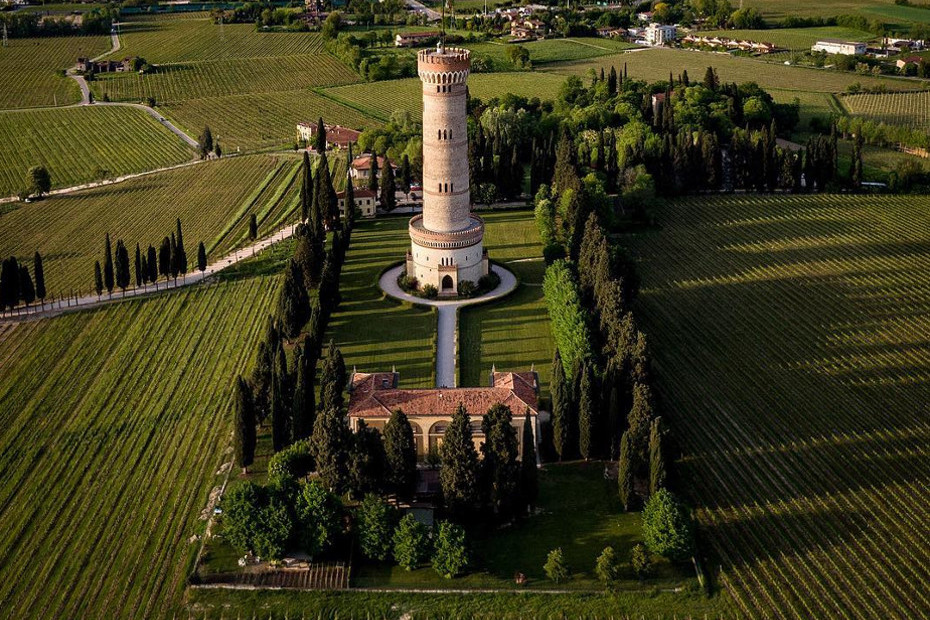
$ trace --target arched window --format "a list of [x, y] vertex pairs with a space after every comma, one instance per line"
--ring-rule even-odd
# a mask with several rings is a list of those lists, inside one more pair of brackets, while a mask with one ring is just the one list
[[437, 92], [440, 92], [440, 88], [441, 88], [438, 84], [437, 86]]
[[437, 184], [439, 185], [438, 191], [441, 193], [442, 191], [442, 183]]
[[454, 183], [452, 183], [450, 192], [454, 192]]
[[442, 134], [441, 130], [437, 130], [437, 139], [441, 140], [442, 138]]

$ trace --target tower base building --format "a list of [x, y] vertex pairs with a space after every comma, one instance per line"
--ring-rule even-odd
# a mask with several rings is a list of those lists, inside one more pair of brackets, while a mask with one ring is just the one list
[[420, 288], [432, 284], [442, 296], [458, 295], [460, 281], [476, 283], [489, 271], [488, 256], [483, 247], [484, 221], [471, 213], [467, 126], [467, 79], [470, 68], [470, 52], [464, 49], [446, 48], [441, 42], [435, 50], [423, 50], [418, 53], [418, 72], [423, 88], [423, 213], [411, 219], [409, 225], [411, 247], [407, 254], [406, 272], [409, 277], [415, 277]]

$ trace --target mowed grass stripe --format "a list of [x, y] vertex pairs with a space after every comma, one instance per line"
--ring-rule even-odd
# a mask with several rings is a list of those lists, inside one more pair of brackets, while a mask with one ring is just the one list
[[[758, 616], [771, 607], [804, 615], [839, 617], [868, 612], [885, 617], [913, 616], [930, 603], [919, 585], [930, 577], [927, 537], [920, 524], [930, 507], [928, 451], [930, 428], [920, 414], [930, 378], [930, 324], [926, 319], [929, 255], [924, 249], [930, 231], [923, 216], [930, 202], [889, 198], [879, 209], [869, 198], [795, 196], [772, 198], [691, 199], [670, 204], [661, 210], [662, 231], [634, 240], [643, 262], [642, 318], [656, 348], [662, 394], [687, 446], [689, 472], [707, 532], [727, 563], [725, 571], [748, 615]], [[902, 309], [897, 300], [906, 296], [911, 300]]]
[[[196, 515], [204, 503], [229, 435], [231, 379], [250, 362], [262, 317], [276, 295], [278, 279], [254, 279], [187, 290], [148, 300], [132, 300], [95, 311], [43, 321], [33, 330], [14, 332], [0, 342], [0, 349], [26, 351], [51, 348], [42, 344], [68, 335], [73, 346], [43, 373], [35, 373], [33, 354], [14, 361], [0, 382], [6, 386], [34, 373], [46, 377], [40, 389], [46, 397], [24, 399], [14, 408], [3, 407], [4, 415], [52, 421], [49, 425], [29, 424], [28, 441], [50, 447], [35, 472], [45, 474], [24, 481], [36, 493], [31, 501], [2, 505], [4, 523], [22, 509], [40, 526], [21, 528], [16, 546], [3, 545], [8, 557], [32, 557], [26, 565], [5, 561], [0, 571], [17, 569], [17, 577], [5, 576], [0, 592], [5, 607], [19, 617], [47, 615], [51, 609], [65, 617], [127, 617], [171, 615], [180, 601], [189, 550], [186, 539], [195, 529]], [[114, 329], [128, 337], [110, 340], [109, 348], [95, 345]], [[31, 587], [39, 582], [57, 584], [52, 588]], [[28, 437], [16, 437], [17, 446]]]

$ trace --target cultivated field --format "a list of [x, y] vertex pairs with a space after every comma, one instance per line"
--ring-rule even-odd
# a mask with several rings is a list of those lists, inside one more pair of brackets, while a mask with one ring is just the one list
[[930, 92], [919, 92], [917, 93], [900, 93], [848, 95], [841, 98], [842, 103], [852, 115], [866, 117], [873, 120], [925, 129], [930, 128]]
[[813, 28], [798, 28], [751, 30], [728, 30], [702, 31], [696, 34], [703, 36], [715, 36], [733, 39], [759, 41], [772, 43], [780, 48], [798, 51], [809, 51], [812, 45], [819, 40], [826, 38], [834, 38], [852, 41], [860, 41], [867, 42], [875, 38], [873, 34], [855, 29], [840, 27], [815, 27]]
[[83, 106], [75, 108], [0, 112], [0, 197], [15, 194], [24, 187], [26, 171], [33, 165], [44, 165], [49, 171], [54, 188], [148, 170], [187, 161], [194, 155], [189, 146], [142, 110], [112, 106]]
[[539, 374], [544, 393], [548, 391], [549, 377], [554, 348], [547, 310], [541, 287], [545, 267], [542, 257], [542, 248], [532, 211], [485, 212], [480, 215], [486, 222], [485, 245], [492, 260], [500, 263], [519, 277], [520, 285], [514, 293], [498, 302], [465, 308], [459, 314], [459, 346], [460, 384], [467, 386], [485, 385], [493, 365], [499, 370], [527, 370], [534, 366]]
[[171, 617], [180, 605], [187, 578], [203, 524], [198, 518], [214, 485], [222, 484], [222, 476], [214, 474], [230, 456], [224, 452], [231, 439], [232, 380], [252, 363], [255, 347], [277, 290], [277, 278], [256, 278], [244, 281], [195, 288], [145, 300], [130, 300], [92, 311], [5, 327], [0, 342], [0, 466], [5, 482], [0, 489], [0, 602], [6, 616], [20, 618], [110, 618]]
[[252, 209], [258, 209], [252, 195], [263, 187], [268, 175], [287, 163], [279, 156], [256, 155], [247, 157], [224, 159], [142, 177], [122, 183], [20, 205], [0, 218], [0, 245], [5, 255], [14, 255], [30, 263], [34, 252], [39, 251], [43, 255], [47, 288], [50, 294], [58, 295], [81, 291], [87, 293], [93, 289], [94, 260], [103, 261], [104, 235], [109, 231], [114, 248], [117, 239], [123, 239], [133, 254], [137, 242], [144, 248], [150, 244], [157, 249], [161, 239], [175, 231], [175, 219], [181, 217], [187, 255], [191, 265], [196, 265], [197, 243], [203, 241], [213, 257], [212, 248], [222, 241], [227, 249], [231, 243], [227, 236], [238, 238], [247, 223], [243, 219], [237, 227], [231, 226]]
[[926, 516], [930, 510], [930, 432], [925, 409], [930, 393], [928, 282], [930, 229], [926, 224], [930, 201], [922, 197], [766, 197], [688, 198], [658, 209], [659, 230], [631, 239], [643, 275], [638, 314], [654, 348], [665, 415], [670, 416], [686, 453], [685, 471], [705, 534], [723, 561], [724, 582], [747, 616], [925, 618], [930, 602], [924, 585], [930, 575], [930, 547], [926, 538]]
[[844, 14], [861, 14], [873, 7], [882, 8], [896, 8], [892, 0], [823, 0], [816, 2], [811, 2], [804, 0], [744, 0], [744, 7], [760, 10], [766, 18], [775, 19], [782, 19], [787, 16], [801, 16], [810, 17], [814, 16], [829, 17]]
[[76, 64], [78, 56], [94, 57], [108, 50], [110, 42], [108, 37], [102, 36], [61, 37], [9, 39], [5, 47], [0, 47], [0, 82], [3, 86], [0, 90], [0, 108], [4, 109], [72, 104], [80, 101], [80, 91], [75, 81], [58, 73]]
[[495, 41], [462, 45], [477, 54], [492, 58], [496, 66], [504, 70], [513, 66], [507, 55], [509, 49], [519, 45], [527, 49], [530, 55], [531, 62], [536, 65], [559, 61], [579, 60], [612, 54], [634, 47], [629, 43], [612, 39], [587, 37], [583, 38], [549, 39], [516, 44], [507, 44]]
[[437, 315], [431, 308], [416, 308], [384, 298], [377, 284], [381, 271], [402, 261], [409, 246], [406, 217], [391, 217], [359, 221], [352, 234], [351, 245], [342, 271], [341, 286], [342, 303], [332, 317], [326, 339], [332, 338], [341, 349], [347, 368], [364, 372], [387, 371], [396, 366], [403, 387], [433, 387], [435, 383], [435, 360], [434, 345]]
[[[402, 79], [328, 88], [321, 92], [336, 101], [353, 107], [370, 116], [386, 121], [395, 110], [401, 109], [409, 111], [413, 117], [419, 120], [422, 106], [422, 84], [417, 78]], [[542, 100], [552, 99], [556, 96], [559, 87], [564, 81], [564, 77], [538, 72], [511, 72], [503, 73], [471, 74], [468, 81], [470, 96], [486, 100], [509, 93], [530, 98], [537, 97]]]

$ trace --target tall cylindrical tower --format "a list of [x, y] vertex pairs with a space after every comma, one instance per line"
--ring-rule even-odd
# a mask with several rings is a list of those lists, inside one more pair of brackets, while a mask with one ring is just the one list
[[487, 273], [487, 257], [483, 250], [483, 221], [470, 213], [470, 204], [466, 96], [466, 85], [470, 67], [470, 52], [464, 49], [446, 48], [441, 44], [434, 50], [423, 50], [418, 53], [418, 72], [423, 88], [423, 214], [410, 220], [411, 249], [407, 258], [407, 274], [417, 278], [420, 287], [431, 284], [443, 295], [457, 294], [459, 281], [476, 282]]

